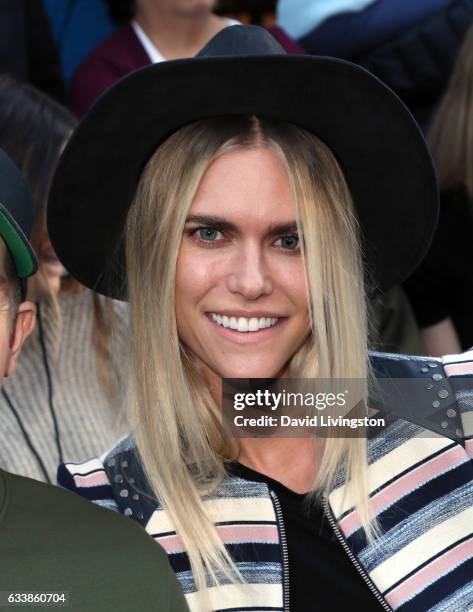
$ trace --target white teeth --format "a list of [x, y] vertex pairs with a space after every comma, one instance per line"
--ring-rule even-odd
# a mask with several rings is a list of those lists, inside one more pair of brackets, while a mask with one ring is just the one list
[[257, 331], [259, 328], [259, 323], [258, 319], [253, 317], [249, 321], [248, 327], [248, 331], [253, 332], [253, 331]]
[[278, 322], [278, 318], [260, 317], [261, 318], [254, 317], [250, 318], [240, 317], [238, 319], [235, 317], [229, 317], [225, 315], [220, 315], [216, 313], [211, 313], [211, 317], [215, 322], [224, 327], [236, 330], [242, 333], [251, 332], [255, 332], [259, 330], [274, 326]]
[[248, 319], [244, 318], [245, 317], [240, 317], [238, 320], [238, 328], [237, 328], [239, 332], [248, 332]]

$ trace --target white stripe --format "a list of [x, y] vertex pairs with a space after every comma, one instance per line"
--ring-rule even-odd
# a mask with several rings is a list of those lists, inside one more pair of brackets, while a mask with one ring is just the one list
[[[208, 513], [210, 519], [214, 522], [237, 521], [276, 521], [276, 517], [274, 511], [271, 501], [267, 498], [223, 498], [204, 501], [204, 505]], [[168, 533], [166, 532], [175, 531], [175, 526], [171, 521], [167, 512], [163, 510], [155, 510], [152, 515], [146, 526], [147, 532], [151, 534]]]
[[[255, 607], [278, 607], [282, 608], [283, 600], [282, 585], [254, 584], [234, 585], [230, 584], [217, 587], [213, 587], [207, 590], [210, 603], [210, 609], [215, 610], [226, 609], [238, 607], [247, 607], [251, 610]], [[205, 602], [201, 591], [186, 594], [186, 600], [191, 612], [203, 612], [209, 608], [205, 606]]]
[[453, 363], [473, 361], [473, 350], [472, 350], [459, 354], [449, 355], [442, 357], [443, 364], [448, 364]]
[[[369, 493], [373, 492], [386, 482], [388, 478], [390, 480], [420, 461], [424, 460], [436, 452], [452, 444], [451, 440], [439, 435], [437, 436], [432, 432], [425, 430], [393, 450], [368, 467], [368, 473]], [[346, 487], [342, 486], [334, 491], [329, 497], [332, 510], [337, 517], [353, 507], [353, 502], [350, 496], [346, 494]]]
[[[384, 591], [407, 575], [433, 556], [440, 553], [453, 543], [469, 534], [473, 535], [473, 508], [471, 507], [437, 525], [401, 549], [369, 574], [380, 590]], [[472, 543], [472, 555], [473, 553], [473, 541]]]
[[78, 475], [84, 475], [92, 471], [97, 470], [104, 470], [102, 462], [99, 459], [95, 458], [81, 463], [66, 463], [65, 466], [68, 470], [73, 476]]

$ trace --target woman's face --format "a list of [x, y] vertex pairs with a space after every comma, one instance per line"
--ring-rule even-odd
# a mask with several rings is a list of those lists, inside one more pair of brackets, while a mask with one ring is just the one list
[[228, 152], [213, 162], [203, 177], [188, 215], [177, 261], [176, 278], [176, 318], [180, 340], [197, 356], [211, 376], [234, 378], [271, 378], [283, 375], [288, 360], [303, 344], [309, 333], [309, 313], [304, 270], [296, 224], [296, 208], [285, 167], [278, 155], [267, 147]]

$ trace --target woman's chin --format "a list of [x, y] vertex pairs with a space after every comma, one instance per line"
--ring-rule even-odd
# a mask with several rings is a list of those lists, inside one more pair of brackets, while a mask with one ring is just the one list
[[272, 378], [276, 378], [280, 377], [281, 367], [253, 366], [246, 365], [243, 367], [228, 367], [228, 364], [227, 367], [223, 368], [222, 378], [232, 378], [249, 379], [266, 378], [264, 379]]

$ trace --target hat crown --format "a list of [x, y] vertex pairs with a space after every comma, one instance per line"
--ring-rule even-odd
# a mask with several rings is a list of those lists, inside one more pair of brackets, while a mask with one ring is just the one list
[[286, 55], [285, 50], [281, 46], [271, 35], [268, 31], [263, 28], [258, 26], [240, 25], [235, 25], [226, 27], [214, 36], [199, 52], [195, 57], [202, 58], [238, 56], [249, 56]]

